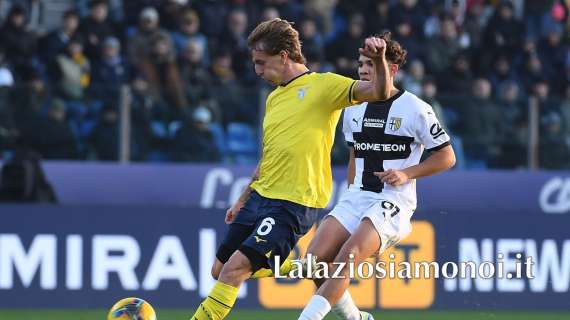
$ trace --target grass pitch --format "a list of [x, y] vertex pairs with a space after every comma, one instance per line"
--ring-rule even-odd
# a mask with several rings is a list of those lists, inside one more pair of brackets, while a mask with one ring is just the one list
[[[570, 320], [570, 312], [514, 312], [492, 311], [459, 311], [455, 312], [447, 311], [378, 311], [373, 313], [376, 320], [488, 320]], [[88, 311], [76, 310], [0, 310], [0, 319], [5, 320], [105, 320], [107, 311], [103, 310], [92, 310]], [[301, 312], [298, 310], [276, 311], [252, 310], [235, 310], [225, 319], [230, 320], [263, 320], [267, 319], [276, 320], [296, 320]], [[158, 320], [188, 320], [193, 313], [191, 310], [171, 310], [157, 309]], [[334, 316], [329, 316], [325, 319], [330, 320], [337, 319]]]

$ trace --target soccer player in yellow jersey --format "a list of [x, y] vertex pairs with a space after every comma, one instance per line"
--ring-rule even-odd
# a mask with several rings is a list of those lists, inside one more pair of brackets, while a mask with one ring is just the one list
[[376, 71], [370, 81], [355, 80], [332, 73], [313, 73], [308, 70], [302, 53], [298, 33], [288, 21], [277, 18], [259, 24], [248, 37], [248, 45], [251, 51], [256, 74], [276, 87], [267, 98], [265, 116], [263, 122], [263, 142], [262, 157], [250, 185], [226, 214], [226, 223], [230, 224], [228, 232], [216, 255], [217, 259], [212, 269], [212, 275], [218, 280], [207, 298], [201, 303], [192, 319], [203, 320], [216, 320], [225, 318], [234, 305], [240, 285], [257, 271], [263, 268], [274, 269], [274, 257], [279, 256], [283, 262], [299, 239], [311, 228], [317, 217], [317, 209], [325, 207], [329, 201], [332, 189], [332, 179], [330, 154], [336, 126], [343, 108], [358, 102], [384, 100], [390, 95], [390, 88], [387, 81], [388, 67], [385, 56], [386, 44], [383, 39], [372, 37], [365, 40], [364, 47], [359, 49], [360, 54], [370, 58]]

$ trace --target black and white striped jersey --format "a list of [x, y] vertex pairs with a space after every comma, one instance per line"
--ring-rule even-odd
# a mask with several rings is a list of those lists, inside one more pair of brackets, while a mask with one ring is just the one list
[[370, 103], [364, 103], [346, 108], [344, 112], [343, 123], [343, 133], [348, 144], [354, 148], [355, 158], [355, 173], [354, 186], [367, 191], [389, 193], [398, 200], [399, 204], [407, 206], [410, 210], [415, 210], [417, 201], [415, 179], [403, 185], [395, 187], [383, 183], [372, 173], [392, 169], [401, 170], [419, 163], [424, 149], [437, 150], [449, 145], [449, 137], [440, 124], [431, 106], [410, 92], [400, 90], [400, 92], [388, 100]]

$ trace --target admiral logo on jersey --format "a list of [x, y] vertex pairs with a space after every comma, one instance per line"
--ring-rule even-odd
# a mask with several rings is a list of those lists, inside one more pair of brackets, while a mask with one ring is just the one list
[[383, 128], [384, 128], [385, 124], [385, 119], [378, 119], [368, 118], [364, 118], [363, 125], [364, 127]]

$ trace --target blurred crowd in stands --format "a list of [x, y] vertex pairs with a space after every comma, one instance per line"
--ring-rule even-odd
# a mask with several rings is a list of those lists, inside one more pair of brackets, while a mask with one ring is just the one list
[[[570, 57], [566, 1], [548, 0], [489, 1], [481, 0], [171, 0], [0, 0], [0, 153], [24, 147], [35, 149], [45, 159], [118, 160], [122, 101], [130, 105], [130, 160], [135, 161], [158, 161], [255, 163], [259, 154], [260, 125], [265, 91], [272, 89], [257, 79], [251, 64], [246, 42], [248, 33], [261, 21], [280, 17], [296, 23], [310, 70], [321, 72], [332, 71], [357, 78], [357, 51], [366, 36], [388, 29], [408, 51], [407, 63], [398, 75], [398, 85], [431, 103], [454, 140], [462, 168], [526, 168], [531, 125], [529, 105], [537, 105], [538, 151], [539, 167], [550, 169], [570, 169]], [[333, 157], [333, 164], [345, 164], [349, 156], [341, 134], [337, 134]]]

